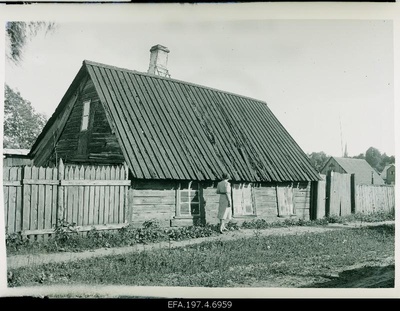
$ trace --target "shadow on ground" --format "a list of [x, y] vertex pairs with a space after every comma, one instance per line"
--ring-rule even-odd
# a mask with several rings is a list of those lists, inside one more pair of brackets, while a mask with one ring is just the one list
[[318, 283], [314, 283], [310, 285], [304, 286], [310, 288], [394, 288], [395, 269], [394, 265], [389, 265], [387, 266], [368, 266], [360, 268], [349, 270], [344, 271], [340, 273], [338, 277], [332, 277], [329, 281]]

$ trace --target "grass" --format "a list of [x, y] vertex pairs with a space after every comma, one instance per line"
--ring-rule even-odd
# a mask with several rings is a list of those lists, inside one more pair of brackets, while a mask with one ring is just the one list
[[293, 284], [286, 282], [284, 286], [295, 287], [299, 285], [299, 279], [307, 280], [319, 284], [332, 278], [331, 274], [341, 268], [361, 263], [372, 264], [383, 258], [394, 257], [394, 225], [379, 225], [379, 226], [345, 230], [333, 230], [317, 234], [310, 233], [287, 236], [262, 236], [255, 231], [254, 236], [233, 241], [218, 240], [175, 249], [164, 249], [104, 257], [65, 263], [25, 267], [9, 271], [10, 277], [8, 283], [10, 287], [22, 286], [62, 284], [113, 285], [160, 286], [238, 287], [259, 284], [268, 284], [268, 280], [293, 279]]
[[[61, 222], [57, 225], [54, 236], [45, 241], [30, 241], [19, 233], [9, 234], [6, 238], [7, 256], [16, 255], [49, 253], [64, 252], [74, 252], [102, 248], [130, 246], [137, 244], [144, 244], [165, 241], [175, 241], [186, 240], [194, 238], [215, 236], [219, 234], [217, 226], [208, 224], [201, 226], [194, 226], [174, 228], [164, 228], [160, 227], [157, 221], [151, 220], [143, 223], [143, 227], [135, 228], [130, 226], [114, 231], [108, 231], [92, 230], [83, 236], [74, 231], [74, 225], [65, 222]], [[394, 220], [394, 213], [376, 213], [371, 215], [359, 214], [354, 214], [343, 217], [336, 216], [310, 221], [299, 219], [285, 219], [280, 221], [270, 222], [263, 219], [255, 219], [243, 222], [240, 226], [231, 221], [227, 226], [230, 230], [247, 229], [265, 229], [279, 227], [302, 226], [324, 226], [330, 223], [343, 223], [355, 221], [370, 222], [374, 222], [386, 220]]]

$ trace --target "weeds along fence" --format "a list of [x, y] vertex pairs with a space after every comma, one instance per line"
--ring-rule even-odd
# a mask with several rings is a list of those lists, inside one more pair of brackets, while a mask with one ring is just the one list
[[345, 216], [354, 213], [358, 213], [369, 214], [379, 212], [393, 212], [395, 207], [395, 187], [392, 185], [369, 185], [355, 184], [355, 178], [354, 174], [343, 174], [334, 172], [330, 172], [326, 175], [321, 175], [322, 180], [318, 182], [318, 201], [316, 214], [319, 219], [325, 216]]
[[128, 170], [126, 166], [111, 167], [107, 166], [64, 166], [62, 160], [57, 168], [50, 168], [30, 166], [20, 167], [3, 167], [3, 185], [6, 233], [19, 233], [32, 237], [39, 235], [48, 235], [54, 233], [55, 225], [61, 223], [75, 224], [74, 228], [78, 231], [88, 231], [94, 227], [98, 229], [118, 229], [126, 223], [128, 208], [128, 188], [130, 184], [128, 177]]

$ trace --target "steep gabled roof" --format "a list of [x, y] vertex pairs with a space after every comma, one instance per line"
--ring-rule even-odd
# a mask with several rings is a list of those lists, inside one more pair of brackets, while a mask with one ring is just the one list
[[375, 170], [370, 165], [367, 161], [363, 159], [349, 158], [333, 157], [336, 162], [349, 174], [354, 174], [358, 184], [371, 184], [371, 177], [373, 171], [374, 173], [374, 184], [384, 184], [383, 180]]
[[318, 172], [313, 168], [305, 154], [273, 114], [265, 102], [214, 89], [177, 80], [147, 74], [88, 61], [84, 61], [80, 73], [84, 68], [92, 80], [95, 88], [132, 173], [135, 178], [152, 179], [215, 180], [220, 179], [224, 170], [231, 174], [232, 180], [243, 181], [306, 181], [319, 180]]

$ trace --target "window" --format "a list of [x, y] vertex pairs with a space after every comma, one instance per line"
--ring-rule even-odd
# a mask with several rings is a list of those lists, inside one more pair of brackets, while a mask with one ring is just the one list
[[83, 102], [82, 124], [81, 122], [81, 131], [86, 131], [88, 128], [89, 121], [90, 105], [90, 100]]
[[176, 217], [185, 217], [200, 216], [200, 184], [196, 181], [192, 181], [188, 182], [181, 182], [177, 191], [176, 210]]
[[232, 187], [233, 211], [233, 216], [243, 216], [256, 215], [254, 202], [253, 195], [253, 188], [251, 183], [242, 183], [240, 184], [233, 184]]

